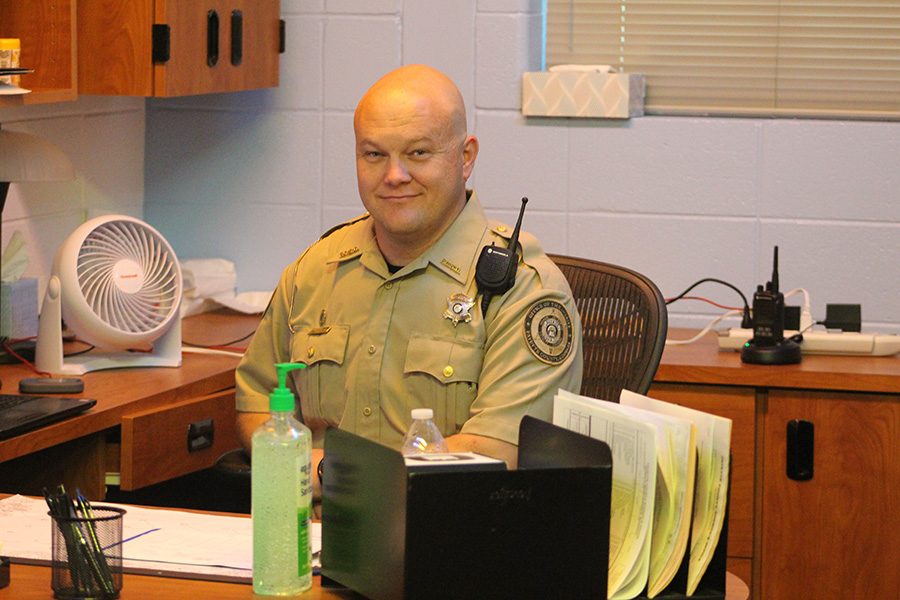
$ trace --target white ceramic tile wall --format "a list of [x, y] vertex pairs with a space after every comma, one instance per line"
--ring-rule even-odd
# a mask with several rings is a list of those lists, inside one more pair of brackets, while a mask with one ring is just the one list
[[124, 214], [141, 217], [144, 193], [144, 139], [145, 111], [143, 99], [83, 97], [74, 102], [15, 108], [0, 108], [0, 126], [6, 129], [32, 133], [53, 142], [65, 152], [75, 167], [76, 179], [68, 182], [13, 183], [10, 188], [6, 206], [3, 212], [2, 243], [4, 248], [15, 231], [22, 232], [30, 260], [24, 276], [39, 278], [39, 302], [43, 297], [56, 250], [71, 232], [87, 218], [108, 213]]
[[[145, 146], [140, 138], [145, 104], [139, 99], [83, 98], [74, 103], [0, 111], [0, 124], [42, 133], [62, 145], [77, 164], [79, 179], [72, 184], [14, 185], [4, 217], [4, 240], [14, 228], [26, 230], [40, 264], [34, 272], [46, 273], [53, 250], [86, 213], [114, 207], [138, 215], [142, 197], [144, 213], [184, 257], [223, 256], [237, 261], [240, 289], [270, 289], [284, 265], [332, 224], [360, 213], [353, 168], [352, 109], [363, 90], [382, 73], [403, 63], [431, 62], [457, 78], [469, 106], [469, 119], [483, 146], [473, 179], [491, 216], [513, 221], [521, 194], [532, 198], [525, 222], [549, 250], [620, 262], [647, 273], [671, 296], [702, 276], [731, 280], [748, 294], [770, 276], [772, 245], [781, 246], [781, 285], [808, 287], [816, 316], [823, 316], [825, 302], [861, 302], [867, 329], [900, 332], [900, 123], [794, 120], [645, 117], [625, 123], [525, 120], [518, 114], [521, 71], [538, 68], [541, 0], [462, 0], [448, 4], [423, 0], [281, 0], [289, 35], [279, 89], [147, 102]], [[716, 311], [698, 302], [672, 305], [672, 324], [702, 324]], [[734, 293], [711, 285], [703, 293], [731, 305]]]

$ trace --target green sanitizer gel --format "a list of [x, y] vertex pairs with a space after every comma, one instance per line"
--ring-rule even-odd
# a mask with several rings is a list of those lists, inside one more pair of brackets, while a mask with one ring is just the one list
[[310, 527], [312, 507], [311, 448], [311, 431], [294, 417], [295, 397], [286, 384], [287, 374], [290, 370], [306, 367], [301, 363], [277, 363], [278, 385], [270, 394], [271, 418], [255, 431], [252, 437], [252, 471], [253, 592], [260, 595], [294, 595], [310, 588], [312, 581], [310, 536]]

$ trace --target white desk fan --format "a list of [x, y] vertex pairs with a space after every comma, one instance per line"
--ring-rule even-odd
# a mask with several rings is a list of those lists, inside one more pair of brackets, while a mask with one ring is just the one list
[[[126, 367], [176, 367], [181, 365], [181, 336], [180, 305], [182, 294], [182, 274], [175, 253], [159, 232], [141, 220], [123, 215], [106, 215], [88, 221], [76, 229], [58, 249], [40, 315], [35, 359], [36, 367], [43, 371], [62, 374], [82, 374], [89, 371]], [[96, 349], [86, 354], [63, 358], [62, 319], [80, 340], [94, 345]], [[150, 351], [128, 351], [148, 346], [153, 345]]]

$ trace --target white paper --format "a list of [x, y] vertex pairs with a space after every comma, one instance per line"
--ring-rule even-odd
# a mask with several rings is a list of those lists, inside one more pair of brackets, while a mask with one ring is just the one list
[[[251, 518], [163, 509], [155, 509], [107, 503], [102, 506], [116, 506], [126, 510], [123, 522], [123, 571], [128, 572], [245, 582], [252, 580], [252, 523]], [[51, 557], [51, 522], [45, 500], [15, 495], [0, 501], [0, 533], [5, 555], [27, 562], [49, 564]], [[312, 523], [310, 539], [313, 554], [321, 551], [321, 523]]]

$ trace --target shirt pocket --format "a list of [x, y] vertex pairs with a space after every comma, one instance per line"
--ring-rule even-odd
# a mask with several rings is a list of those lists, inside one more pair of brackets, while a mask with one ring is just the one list
[[477, 395], [477, 386], [483, 363], [483, 343], [457, 338], [449, 338], [417, 333], [413, 333], [409, 340], [404, 368], [411, 408], [421, 406], [434, 409], [435, 421], [445, 435], [456, 433], [469, 418], [470, 408]]
[[344, 368], [350, 327], [345, 325], [338, 325], [327, 328], [302, 328], [292, 337], [291, 354], [291, 362], [304, 362], [308, 367], [293, 372], [300, 397], [300, 410], [304, 422], [312, 428], [320, 428], [327, 425], [334, 426], [339, 424], [344, 411], [346, 400], [344, 392]]

